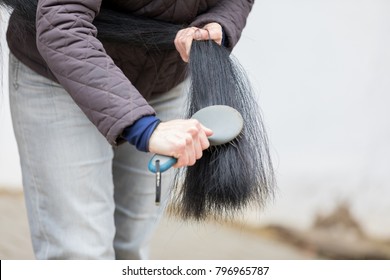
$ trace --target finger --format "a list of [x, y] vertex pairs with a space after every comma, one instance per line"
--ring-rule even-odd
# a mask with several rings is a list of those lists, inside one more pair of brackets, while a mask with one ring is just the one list
[[193, 27], [180, 30], [177, 34], [174, 41], [175, 46], [181, 57], [183, 61], [188, 62], [189, 56], [190, 51], [195, 32], [199, 29], [198, 28]]
[[188, 134], [180, 140], [183, 142], [178, 146], [182, 147], [180, 149], [179, 156], [177, 156], [173, 155], [178, 159], [176, 165], [175, 163], [174, 167], [182, 167], [190, 165], [194, 161], [193, 142], [192, 137]]
[[200, 138], [199, 141], [195, 141], [194, 145], [194, 149], [195, 155], [196, 160], [200, 159], [202, 157], [203, 151], [202, 143], [204, 140]]
[[212, 131], [201, 124], [198, 120], [194, 119], [193, 122], [194, 127], [191, 129], [191, 133], [194, 140], [194, 150], [196, 159], [198, 159], [202, 156], [202, 152], [203, 150], [208, 148], [209, 146], [208, 135], [207, 137], [206, 131], [208, 134], [212, 134]]
[[194, 139], [191, 137], [190, 136], [187, 140], [187, 151], [186, 149], [187, 154], [187, 158], [188, 162], [187, 161], [186, 165], [191, 166], [195, 164], [196, 160], [195, 143]]
[[185, 46], [185, 42], [186, 34], [185, 36], [186, 30], [180, 30], [177, 34], [174, 41], [175, 46], [179, 54], [183, 60], [184, 61], [188, 62], [188, 58], [186, 56]]
[[196, 40], [209, 40], [210, 38], [210, 36], [208, 30], [202, 29], [198, 29], [194, 32], [193, 39]]
[[208, 31], [211, 40], [212, 40], [221, 45], [222, 41], [223, 34], [221, 25], [217, 23], [212, 23], [205, 25], [203, 28]]
[[193, 35], [193, 39], [196, 40], [204, 40], [202, 34], [203, 32], [202, 31], [204, 30], [199, 29], [195, 30], [195, 31]]
[[176, 35], [174, 42], [176, 49], [179, 53], [183, 60], [184, 60], [182, 55], [183, 53], [184, 47], [183, 47], [185, 35], [186, 30], [180, 30]]
[[212, 135], [213, 135], [213, 131], [205, 126], [201, 124], [199, 125], [201, 125], [201, 129], [205, 132], [206, 136], [209, 137]]
[[[202, 155], [203, 150], [209, 148], [210, 144], [208, 138], [208, 137], [205, 130], [204, 130], [202, 125], [199, 125], [203, 128], [199, 131], [199, 136], [197, 139], [197, 143], [199, 146], [195, 148], [199, 148], [201, 150], [196, 150], [196, 154], [198, 160]], [[209, 131], [211, 131], [210, 129]]]
[[174, 165], [172, 166], [175, 168], [179, 168], [183, 167], [187, 165], [186, 162], [188, 161], [186, 156], [184, 153], [182, 156], [181, 154], [178, 158], [177, 156], [177, 163]]

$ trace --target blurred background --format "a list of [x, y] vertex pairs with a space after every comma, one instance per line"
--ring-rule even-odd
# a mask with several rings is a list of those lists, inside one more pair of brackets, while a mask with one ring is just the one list
[[[249, 209], [244, 217], [229, 223], [207, 223], [200, 225], [181, 222], [171, 218], [164, 218], [153, 242], [152, 258], [163, 259], [390, 259], [390, 160], [390, 0], [257, 0], [241, 39], [233, 53], [245, 68], [258, 95], [268, 133], [278, 184], [277, 196], [264, 210]], [[0, 259], [33, 258], [24, 208], [18, 155], [9, 115], [7, 89], [7, 51], [4, 36], [7, 16], [3, 11], [0, 15], [0, 29], [2, 49], [1, 66], [2, 75], [0, 101]]]

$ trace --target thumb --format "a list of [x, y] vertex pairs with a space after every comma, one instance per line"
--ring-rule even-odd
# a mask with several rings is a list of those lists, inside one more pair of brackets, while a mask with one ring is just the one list
[[208, 128], [203, 125], [201, 125], [201, 126], [207, 137], [211, 137], [209, 136], [213, 135], [213, 131], [212, 130]]

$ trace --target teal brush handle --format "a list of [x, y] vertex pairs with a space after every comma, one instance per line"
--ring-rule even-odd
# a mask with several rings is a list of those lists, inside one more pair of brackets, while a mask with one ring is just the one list
[[156, 173], [157, 171], [155, 163], [158, 159], [159, 161], [160, 167], [160, 171], [161, 173], [164, 172], [170, 168], [175, 164], [176, 164], [177, 160], [176, 158], [162, 155], [156, 154], [150, 159], [148, 166], [149, 171]]

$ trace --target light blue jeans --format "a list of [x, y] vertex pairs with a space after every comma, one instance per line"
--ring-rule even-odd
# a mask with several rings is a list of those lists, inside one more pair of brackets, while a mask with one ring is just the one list
[[[144, 259], [148, 257], [148, 244], [163, 212], [165, 203], [155, 206], [155, 176], [147, 170], [147, 164], [152, 155], [137, 151], [132, 145], [125, 143], [113, 149], [61, 86], [39, 75], [10, 55], [10, 102], [13, 125], [19, 151], [23, 178], [23, 184], [33, 246], [36, 259]], [[161, 97], [150, 102], [162, 121], [182, 117], [184, 82]], [[166, 191], [173, 171], [164, 173], [163, 186]], [[165, 191], [165, 202], [169, 192]]]

